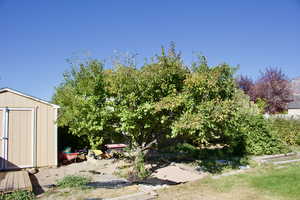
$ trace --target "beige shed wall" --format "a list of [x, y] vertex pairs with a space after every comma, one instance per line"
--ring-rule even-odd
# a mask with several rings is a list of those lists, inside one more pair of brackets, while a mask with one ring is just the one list
[[300, 115], [300, 109], [288, 109], [288, 115]]
[[57, 165], [57, 146], [56, 148], [57, 143], [54, 129], [56, 128], [55, 121], [55, 109], [51, 106], [17, 94], [7, 91], [0, 94], [0, 107], [21, 108], [36, 108], [36, 131], [37, 139], [36, 137], [37, 146], [36, 150], [37, 154], [37, 166], [39, 167], [46, 166], [50, 166]]
[[[2, 137], [3, 133], [3, 122], [2, 124], [3, 120], [3, 112], [4, 111], [0, 110], [0, 137]], [[3, 141], [1, 138], [0, 143], [0, 155], [3, 155], [2, 154], [2, 141]], [[0, 160], [0, 165], [2, 162], [2, 160]], [[1, 156], [0, 156], [0, 159], [2, 159]]]

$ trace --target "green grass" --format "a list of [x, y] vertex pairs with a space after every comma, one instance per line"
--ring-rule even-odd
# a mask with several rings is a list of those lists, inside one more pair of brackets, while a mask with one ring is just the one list
[[257, 176], [249, 177], [252, 186], [256, 188], [261, 191], [268, 191], [274, 194], [280, 195], [291, 199], [300, 199], [300, 166], [298, 165], [293, 165], [288, 167], [280, 169], [274, 169]]
[[212, 180], [208, 181], [216, 190], [222, 192], [226, 192], [231, 190], [238, 186], [250, 187], [254, 189], [263, 194], [277, 196], [281, 196], [285, 199], [294, 199], [292, 200], [300, 199], [300, 165], [295, 164], [293, 165], [287, 165], [282, 168], [274, 168], [274, 166], [269, 167], [265, 168], [259, 169], [253, 172], [242, 174], [225, 177], [216, 180]]
[[69, 175], [57, 181], [57, 186], [61, 188], [84, 188], [88, 186], [86, 185], [90, 182], [90, 178], [81, 176], [71, 175]]
[[20, 190], [21, 191], [16, 191], [11, 193], [5, 194], [1, 194], [0, 197], [1, 200], [34, 200], [35, 198], [34, 194], [32, 192]]
[[290, 164], [288, 165], [283, 165], [282, 168], [275, 168], [275, 166], [266, 166], [254, 169], [247, 172], [235, 175], [220, 177], [216, 179], [209, 177], [193, 182], [172, 187], [159, 192], [159, 199], [164, 200], [174, 196], [175, 194], [175, 199], [194, 199], [200, 196], [204, 199], [243, 200], [295, 200], [300, 200], [300, 164]]

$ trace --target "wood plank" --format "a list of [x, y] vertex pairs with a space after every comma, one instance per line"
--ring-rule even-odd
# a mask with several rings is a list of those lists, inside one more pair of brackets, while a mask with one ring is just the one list
[[18, 190], [27, 190], [32, 191], [32, 185], [30, 180], [29, 175], [27, 171], [8, 171], [10, 172], [6, 172], [0, 173], [0, 192], [5, 192], [3, 193], [12, 192]]
[[0, 191], [3, 191], [5, 187], [6, 177], [7, 176], [7, 172], [1, 172], [0, 175], [1, 179], [0, 177]]
[[23, 174], [25, 185], [25, 189], [31, 191], [32, 191], [32, 185], [29, 175], [27, 171], [23, 171], [24, 173]]
[[12, 185], [14, 172], [8, 172], [6, 178], [5, 186], [4, 191], [6, 192], [10, 192], [12, 190], [11, 185]]
[[15, 173], [14, 178], [14, 190], [19, 190], [20, 186], [20, 177], [21, 173], [19, 171]]
[[18, 189], [26, 188], [25, 182], [23, 174], [22, 173], [19, 177], [19, 184]]
[[11, 191], [13, 191], [17, 189], [17, 182], [18, 172], [16, 172], [12, 174], [12, 179], [10, 189], [11, 187]]

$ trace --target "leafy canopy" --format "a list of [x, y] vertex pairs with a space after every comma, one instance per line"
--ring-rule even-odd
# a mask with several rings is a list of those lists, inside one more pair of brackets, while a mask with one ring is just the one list
[[[59, 117], [59, 125], [68, 126], [71, 133], [81, 137], [85, 141], [89, 143], [92, 148], [96, 148], [104, 142], [113, 142], [123, 140], [127, 141], [133, 147], [146, 147], [154, 142], [161, 143], [171, 138], [180, 138], [195, 144], [223, 143], [239, 153], [247, 153], [257, 154], [275, 152], [281, 149], [279, 142], [271, 137], [271, 133], [265, 121], [259, 113], [259, 109], [241, 90], [237, 89], [234, 74], [236, 69], [224, 63], [213, 67], [208, 66], [206, 58], [202, 56], [190, 66], [184, 64], [181, 58], [181, 54], [176, 51], [174, 44], [171, 44], [167, 51], [163, 47], [161, 54], [156, 56], [148, 63], [139, 68], [135, 66], [133, 61], [115, 62], [113, 69], [103, 70], [103, 64], [95, 60], [91, 60], [77, 67], [73, 66], [70, 72], [65, 73], [64, 80], [56, 90], [53, 100], [62, 107]], [[268, 152], [262, 145], [271, 147]], [[255, 138], [264, 141], [259, 144]]]

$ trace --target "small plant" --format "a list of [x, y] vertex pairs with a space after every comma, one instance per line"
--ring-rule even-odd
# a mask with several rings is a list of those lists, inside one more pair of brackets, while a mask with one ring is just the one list
[[11, 193], [5, 194], [1, 194], [0, 197], [1, 200], [34, 200], [35, 198], [34, 194], [31, 192], [23, 190], [19, 190], [21, 191], [16, 191]]
[[129, 175], [130, 177], [134, 179], [138, 179], [143, 180], [150, 176], [150, 172], [145, 166], [144, 160], [144, 156], [143, 153], [139, 153], [136, 157], [133, 164], [133, 170]]
[[82, 188], [86, 187], [89, 182], [90, 182], [90, 178], [81, 176], [73, 175], [69, 175], [57, 181], [57, 186], [61, 188]]

